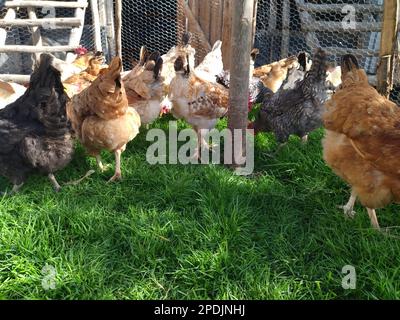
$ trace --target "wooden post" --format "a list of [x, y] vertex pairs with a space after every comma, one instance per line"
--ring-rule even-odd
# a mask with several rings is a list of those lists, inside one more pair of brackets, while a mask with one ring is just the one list
[[395, 57], [394, 53], [396, 46], [399, 17], [400, 0], [384, 0], [384, 12], [383, 25], [381, 33], [380, 60], [377, 71], [377, 89], [380, 93], [388, 98], [393, 87], [393, 74], [395, 62]]
[[122, 60], [122, 0], [116, 0], [115, 3], [115, 20], [116, 48], [116, 55], [119, 56]]
[[105, 0], [106, 22], [107, 20], [107, 41], [109, 50], [108, 51], [108, 59], [110, 62], [112, 57], [113, 58], [116, 54], [115, 32], [114, 19], [115, 18], [114, 13], [114, 9], [113, 0]]
[[231, 65], [231, 41], [232, 21], [232, 15], [233, 9], [232, 10], [233, 0], [224, 0], [223, 16], [222, 44], [223, 64], [225, 70], [229, 70]]
[[[32, 44], [35, 46], [41, 46], [43, 45], [42, 38], [40, 30], [40, 28], [35, 26], [36, 27], [32, 27]], [[28, 7], [27, 10], [29, 19], [36, 20], [37, 18], [36, 11], [34, 7]], [[41, 53], [36, 53], [32, 55], [32, 62], [33, 62], [32, 66], [32, 70], [34, 70], [36, 63], [40, 62], [40, 57]]]
[[[82, 6], [75, 9], [75, 18], [79, 19], [81, 23], [79, 27], [75, 27], [71, 29], [69, 43], [68, 45], [71, 46], [75, 47], [75, 48], [79, 46], [83, 31], [84, 27], [85, 13], [87, 5], [87, 0], [78, 0], [77, 2]], [[66, 57], [66, 62], [70, 62], [74, 61], [76, 57], [76, 53], [68, 53]]]
[[[248, 123], [248, 106], [250, 57], [252, 42], [254, 0], [233, 0], [232, 33], [231, 45], [232, 59], [235, 63], [231, 63], [230, 93], [230, 97], [228, 119], [228, 125], [233, 137], [233, 166], [238, 168], [241, 164], [239, 158], [245, 155], [246, 137], [246, 131]], [[238, 129], [242, 131], [241, 136], [236, 136], [235, 133]]]

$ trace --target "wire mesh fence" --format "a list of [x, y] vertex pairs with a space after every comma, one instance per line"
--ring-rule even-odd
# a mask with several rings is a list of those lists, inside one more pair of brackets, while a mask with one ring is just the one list
[[[34, 61], [34, 54], [28, 53], [10, 52], [4, 53], [0, 53], [0, 74], [31, 74]], [[69, 28], [55, 28], [44, 26], [38, 27], [43, 45], [50, 46], [57, 46], [68, 45], [71, 29]], [[33, 35], [34, 31], [32, 27], [26, 26], [19, 26], [15, 27], [6, 27], [5, 30], [7, 33], [5, 45], [33, 45]], [[94, 27], [92, 23], [90, 5], [86, 10], [84, 27], [80, 44], [89, 50], [93, 50], [95, 46], [94, 39]], [[33, 8], [35, 14], [38, 19], [46, 18], [50, 16], [56, 18], [67, 18], [75, 16], [75, 9], [71, 8], [56, 8], [52, 11], [45, 8]], [[28, 7], [21, 7], [16, 10], [16, 19], [29, 19]], [[4, 6], [0, 11], [0, 19], [4, 19], [7, 13], [8, 9]], [[58, 52], [53, 54], [59, 58], [64, 59], [67, 53], [63, 52]], [[102, 32], [103, 37], [102, 42], [105, 43], [105, 31]], [[65, 0], [68, 2], [74, 1], [72, 0]]]
[[259, 64], [267, 63], [304, 51], [311, 52], [320, 47], [327, 51], [332, 61], [337, 61], [344, 53], [352, 53], [361, 58], [361, 64], [369, 74], [375, 74], [379, 53], [380, 35], [383, 13], [383, 0], [364, 0], [358, 1], [336, 0], [259, 0], [258, 5], [257, 26], [255, 38], [255, 45], [261, 50]]
[[175, 0], [140, 0], [136, 1], [122, 1], [122, 54], [125, 69], [131, 69], [133, 64], [138, 61], [141, 46], [145, 44], [150, 51], [160, 51], [163, 55], [172, 47], [179, 43], [185, 28], [183, 10], [183, 2]]
[[[303, 51], [311, 52], [320, 47], [327, 51], [332, 62], [336, 64], [344, 53], [352, 53], [358, 56], [363, 67], [374, 81], [378, 60], [383, 13], [383, 0], [258, 0], [254, 44], [260, 51], [256, 65], [269, 63]], [[125, 69], [129, 70], [138, 59], [141, 45], [145, 45], [152, 51], [159, 50], [162, 54], [181, 42], [188, 16], [188, 8], [199, 26], [202, 34], [194, 28], [193, 21], [189, 21], [189, 27], [194, 35], [192, 45], [196, 50], [198, 63], [207, 52], [204, 41], [212, 45], [216, 40], [221, 39], [226, 43], [229, 39], [229, 29], [225, 29], [230, 0], [130, 0], [122, 2], [122, 54]], [[32, 68], [32, 54], [20, 53], [0, 53], [0, 73], [30, 74]], [[6, 45], [32, 45], [32, 29], [28, 27], [12, 27], [7, 29]], [[48, 29], [39, 27], [45, 45], [68, 45], [70, 29]], [[94, 29], [90, 5], [86, 10], [85, 22], [81, 44], [90, 50], [94, 49]], [[74, 17], [74, 9], [56, 8], [56, 17]], [[395, 87], [392, 93], [392, 99], [400, 103], [400, 78], [395, 76]], [[103, 49], [107, 51], [107, 38], [105, 26], [101, 25], [101, 34]], [[26, 8], [18, 8], [17, 18], [25, 19], [29, 16]], [[38, 7], [35, 11], [38, 18], [44, 17], [47, 12]], [[5, 17], [7, 9], [3, 8], [0, 12], [0, 19]], [[64, 58], [65, 53], [57, 53], [57, 57]], [[114, 12], [107, 12], [107, 15], [114, 15]]]

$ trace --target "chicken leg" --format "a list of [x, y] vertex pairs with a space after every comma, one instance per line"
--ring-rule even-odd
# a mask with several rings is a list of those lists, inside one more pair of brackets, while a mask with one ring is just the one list
[[119, 149], [114, 152], [115, 156], [116, 165], [115, 169], [115, 173], [113, 177], [110, 178], [109, 183], [117, 181], [122, 180], [121, 167], [121, 159], [122, 149]]
[[101, 155], [100, 156], [99, 154], [95, 156], [97, 164], [99, 168], [102, 173], [109, 169], [112, 166], [108, 164], [107, 165], [103, 165]]
[[340, 206], [338, 207], [341, 209], [343, 209], [345, 216], [349, 218], [354, 218], [355, 214], [354, 207], [357, 197], [357, 196], [353, 190], [349, 200], [346, 205]]
[[55, 192], [59, 192], [61, 189], [61, 187], [57, 181], [54, 175], [55, 174], [50, 173], [48, 176], [48, 177], [50, 180], [53, 186], [53, 188]]
[[380, 231], [380, 228], [376, 214], [376, 213], [375, 209], [373, 209], [367, 208], [368, 214], [369, 215], [372, 227], [377, 230]]
[[0, 192], [0, 196], [11, 196], [19, 192], [19, 191], [24, 184], [25, 183], [22, 183], [18, 185], [14, 184], [12, 189], [11, 192], [7, 193], [8, 192]]
[[307, 143], [309, 139], [309, 135], [308, 134], [304, 136], [301, 138], [303, 144], [306, 144]]

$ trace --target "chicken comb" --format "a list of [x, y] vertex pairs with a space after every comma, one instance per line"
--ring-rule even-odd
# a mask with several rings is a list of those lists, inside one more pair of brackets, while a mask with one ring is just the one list
[[84, 55], [88, 53], [88, 49], [87, 49], [84, 47], [81, 46], [77, 48], [74, 51], [74, 53], [78, 55], [79, 56], [80, 56]]

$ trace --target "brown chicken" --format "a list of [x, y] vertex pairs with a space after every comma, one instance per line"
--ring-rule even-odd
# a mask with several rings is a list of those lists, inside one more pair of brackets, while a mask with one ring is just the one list
[[101, 160], [100, 153], [103, 150], [107, 150], [115, 154], [116, 163], [115, 174], [109, 181], [121, 180], [121, 155], [124, 151], [128, 142], [134, 139], [139, 132], [140, 122], [140, 116], [134, 109], [128, 107], [128, 102], [121, 77], [122, 63], [121, 58], [117, 57], [112, 60], [109, 68], [101, 71], [97, 79], [86, 89], [79, 94], [74, 96], [72, 100], [67, 107], [67, 113], [73, 128], [78, 138], [86, 149], [89, 155], [95, 157], [100, 168], [103, 172], [104, 168]]
[[214, 128], [219, 118], [225, 115], [228, 109], [229, 92], [226, 88], [219, 84], [205, 81], [197, 76], [190, 66], [187, 59], [179, 56], [174, 65], [176, 73], [175, 78], [171, 81], [170, 88], [169, 99], [173, 105], [172, 112], [176, 119], [185, 119], [194, 129], [197, 133], [198, 139], [198, 145], [194, 157], [198, 157], [202, 146], [208, 148], [208, 145], [205, 140], [203, 129], [209, 130]]
[[63, 82], [64, 86], [69, 97], [72, 98], [74, 95], [79, 93], [86, 88], [96, 79], [100, 72], [103, 67], [104, 57], [102, 53], [98, 52], [95, 56], [90, 59], [88, 63], [88, 67], [83, 71], [78, 74], [72, 76]]
[[266, 65], [254, 69], [253, 76], [260, 78], [265, 86], [274, 92], [274, 93], [278, 91], [287, 77], [288, 71], [289, 70], [297, 65], [298, 61], [296, 56], [291, 56], [293, 57], [286, 58], [276, 62]]
[[360, 69], [356, 58], [352, 55], [345, 55], [342, 59], [341, 69], [342, 73], [342, 82], [341, 86], [326, 105], [327, 110], [324, 116], [324, 123], [327, 130], [323, 143], [325, 160], [335, 173], [352, 186], [352, 194], [349, 201], [343, 208], [346, 216], [354, 216], [353, 208], [358, 197], [362, 205], [366, 207], [373, 227], [379, 230], [379, 225], [376, 214], [375, 209], [384, 207], [392, 202], [400, 203], [400, 172], [399, 168], [400, 148], [400, 108], [394, 103], [380, 95], [373, 87], [368, 84], [368, 79], [364, 70]]
[[122, 79], [126, 90], [129, 106], [135, 109], [140, 115], [142, 125], [147, 125], [158, 119], [162, 111], [163, 89], [163, 84], [164, 78], [160, 76], [160, 71], [162, 70], [163, 62], [159, 52], [148, 55], [145, 47], [142, 47], [139, 64], [128, 74]]

